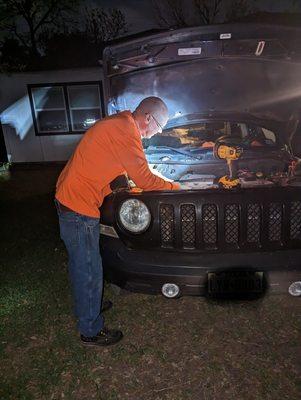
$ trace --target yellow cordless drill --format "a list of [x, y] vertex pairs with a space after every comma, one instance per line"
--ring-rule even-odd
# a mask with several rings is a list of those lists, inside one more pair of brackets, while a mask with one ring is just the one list
[[226, 160], [229, 170], [229, 174], [219, 178], [218, 182], [221, 187], [228, 189], [234, 188], [239, 186], [240, 184], [239, 180], [237, 176], [237, 171], [236, 167], [235, 162], [241, 156], [243, 149], [239, 145], [235, 144], [236, 138], [222, 137], [216, 141], [214, 148], [214, 156], [218, 159], [222, 159]]

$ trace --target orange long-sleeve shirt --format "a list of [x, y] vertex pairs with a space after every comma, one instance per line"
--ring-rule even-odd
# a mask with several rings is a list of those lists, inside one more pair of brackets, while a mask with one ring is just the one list
[[85, 133], [72, 156], [58, 178], [56, 189], [56, 197], [59, 202], [78, 213], [93, 217], [99, 217], [99, 209], [105, 196], [111, 192], [109, 185], [116, 177], [126, 172], [139, 188], [147, 191], [154, 190], [170, 190], [179, 189], [179, 184], [166, 181], [153, 174], [150, 170], [144, 153], [140, 134], [130, 111], [125, 111], [116, 115], [108, 117], [98, 122]]

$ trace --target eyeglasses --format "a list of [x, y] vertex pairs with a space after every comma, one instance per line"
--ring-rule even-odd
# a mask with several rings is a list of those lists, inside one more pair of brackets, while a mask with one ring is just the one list
[[162, 133], [163, 129], [162, 125], [158, 122], [156, 118], [151, 114], [150, 114], [154, 120], [158, 128], [158, 133]]

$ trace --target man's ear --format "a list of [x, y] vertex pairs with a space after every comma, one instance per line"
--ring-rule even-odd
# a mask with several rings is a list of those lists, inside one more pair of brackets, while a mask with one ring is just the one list
[[145, 120], [146, 124], [149, 124], [151, 119], [151, 115], [149, 113], [145, 113]]

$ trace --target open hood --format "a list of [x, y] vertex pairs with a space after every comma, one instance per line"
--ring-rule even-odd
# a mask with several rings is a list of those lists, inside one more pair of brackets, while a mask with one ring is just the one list
[[242, 115], [276, 124], [294, 125], [293, 121], [299, 118], [301, 105], [301, 29], [271, 25], [251, 24], [231, 24], [199, 27], [168, 31], [126, 41], [107, 47], [104, 51], [103, 63], [105, 74], [105, 97], [108, 115], [127, 109], [133, 110], [143, 98], [152, 95], [161, 97], [168, 105], [170, 117], [169, 126], [176, 126], [190, 120], [227, 114]]

